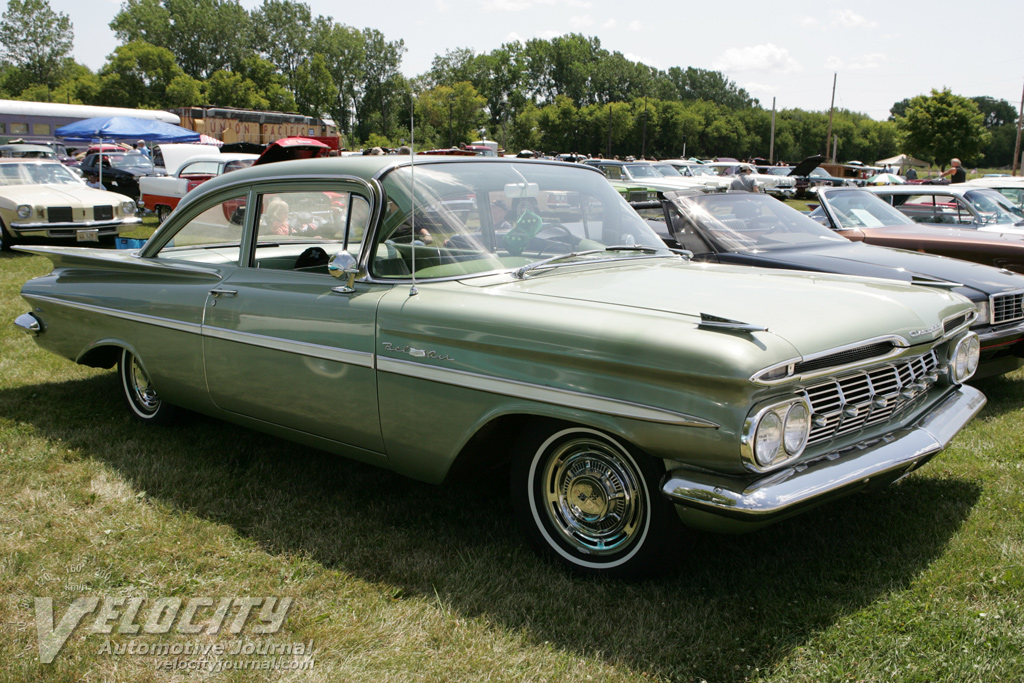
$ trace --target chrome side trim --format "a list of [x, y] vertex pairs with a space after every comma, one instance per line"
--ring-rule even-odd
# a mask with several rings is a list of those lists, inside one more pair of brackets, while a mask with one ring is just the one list
[[375, 365], [373, 353], [356, 351], [321, 345], [290, 340], [264, 335], [210, 327], [202, 327], [202, 336], [274, 350], [373, 369]]
[[785, 517], [802, 509], [839, 498], [871, 483], [891, 483], [925, 462], [936, 453], [946, 447], [953, 438], [985, 405], [986, 399], [980, 391], [965, 385], [954, 389], [929, 412], [913, 425], [880, 438], [837, 451], [754, 480], [680, 469], [672, 470], [666, 475], [661, 487], [662, 494], [675, 504], [743, 522], [764, 523]]
[[380, 371], [527, 400], [650, 422], [690, 427], [719, 429], [720, 425], [700, 418], [659, 408], [606, 397], [595, 396], [572, 391], [452, 369], [436, 367], [417, 362], [377, 356], [377, 364]]
[[24, 297], [31, 301], [38, 301], [104, 315], [119, 319], [142, 323], [193, 334], [201, 334], [201, 325], [197, 323], [190, 323], [139, 313], [131, 313], [95, 305], [69, 301], [50, 297], [30, 294]]

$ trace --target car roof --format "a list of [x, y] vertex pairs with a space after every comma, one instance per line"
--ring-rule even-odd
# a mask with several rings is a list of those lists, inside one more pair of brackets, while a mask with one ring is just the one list
[[884, 194], [963, 194], [969, 191], [992, 189], [988, 187], [976, 185], [966, 185], [963, 183], [946, 185], [919, 185], [915, 184], [901, 185], [873, 186], [865, 188], [874, 193]]

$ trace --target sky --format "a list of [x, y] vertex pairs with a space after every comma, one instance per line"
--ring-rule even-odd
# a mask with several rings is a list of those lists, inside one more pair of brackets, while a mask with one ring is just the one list
[[[1024, 52], [1020, 32], [1024, 6], [1019, 0], [934, 0], [922, 3], [899, 0], [781, 2], [770, 0], [386, 0], [379, 3], [306, 0], [313, 14], [331, 17], [337, 24], [380, 30], [389, 41], [405, 40], [402, 72], [410, 78], [428, 71], [435, 56], [460, 47], [486, 54], [505, 43], [577, 33], [599, 39], [603, 48], [662, 70], [675, 66], [719, 71], [770, 110], [774, 98], [776, 109], [829, 110], [835, 78], [835, 106], [885, 121], [894, 102], [945, 87], [964, 97], [989, 96], [1019, 107], [1024, 89]], [[75, 31], [74, 58], [96, 72], [119, 44], [108, 25], [121, 6], [121, 0], [49, 0], [52, 10], [70, 17]], [[263, 2], [241, 0], [243, 7], [252, 10]]]

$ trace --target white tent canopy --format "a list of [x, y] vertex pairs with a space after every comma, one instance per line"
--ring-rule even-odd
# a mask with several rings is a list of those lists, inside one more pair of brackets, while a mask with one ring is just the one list
[[905, 154], [899, 154], [899, 155], [886, 159], [876, 161], [874, 165], [879, 166], [902, 167], [906, 166], [929, 167], [930, 163], [917, 159]]

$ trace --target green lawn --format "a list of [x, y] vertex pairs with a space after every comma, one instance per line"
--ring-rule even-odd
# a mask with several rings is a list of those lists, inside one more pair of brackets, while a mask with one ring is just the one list
[[[515, 531], [503, 478], [433, 487], [194, 414], [171, 427], [143, 427], [127, 417], [113, 372], [84, 369], [40, 350], [9, 322], [28, 309], [17, 293], [24, 279], [48, 271], [48, 260], [16, 253], [0, 257], [0, 545], [0, 681], [396, 681], [679, 681], [694, 682], [949, 681], [1020, 681], [1024, 667], [1024, 372], [977, 384], [991, 399], [983, 413], [942, 455], [900, 484], [878, 493], [856, 496], [748, 536], [695, 535], [684, 539], [688, 554], [663, 580], [638, 584], [579, 579], [533, 556]], [[86, 618], [51, 664], [39, 663], [35, 598], [53, 598], [56, 624], [76, 597], [161, 598], [288, 596], [295, 600], [281, 630], [273, 636], [233, 635], [103, 635], [92, 632], [93, 616]], [[215, 643], [243, 637], [255, 642], [313, 642], [313, 671], [226, 671], [210, 675], [156, 669], [166, 657], [106, 652], [104, 644]]]

